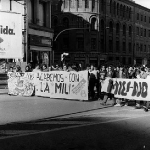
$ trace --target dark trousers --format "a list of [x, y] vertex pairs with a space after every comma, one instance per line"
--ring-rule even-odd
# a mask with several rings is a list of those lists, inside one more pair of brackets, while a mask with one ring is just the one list
[[[150, 104], [150, 101], [143, 101], [143, 105], [147, 107], [148, 108]], [[136, 101], [137, 104], [141, 105], [141, 101]]]
[[115, 103], [116, 105], [116, 99], [114, 98], [114, 94], [109, 93], [105, 93], [103, 100], [103, 103], [106, 103], [108, 99], [108, 97], [110, 97], [112, 101], [113, 106]]
[[94, 88], [95, 84], [95, 79], [93, 78], [92, 77], [89, 81], [89, 92], [91, 97], [94, 98], [95, 94]]

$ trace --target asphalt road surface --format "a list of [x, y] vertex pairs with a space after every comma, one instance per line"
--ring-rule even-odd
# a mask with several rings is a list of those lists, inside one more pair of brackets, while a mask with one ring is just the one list
[[[5, 124], [1, 123], [0, 128], [0, 150], [43, 150], [47, 149], [54, 150], [117, 150], [150, 150], [150, 112], [144, 112], [144, 110], [135, 110], [132, 106], [122, 107], [102, 107], [98, 101], [90, 102], [66, 101], [56, 101], [44, 99], [38, 99], [30, 100], [30, 102], [26, 99], [23, 100], [15, 98], [14, 101], [8, 98], [7, 101], [0, 100], [0, 105], [1, 107], [0, 112], [6, 113], [7, 123], [4, 118]], [[36, 109], [38, 108], [41, 113], [39, 115], [39, 119], [35, 114], [36, 111], [31, 109], [32, 103], [36, 104]], [[15, 121], [15, 119], [23, 116], [23, 112], [28, 117], [23, 117], [23, 120], [19, 119]], [[10, 117], [16, 114], [17, 116], [9, 121], [9, 117]], [[2, 105], [5, 109], [11, 108], [8, 110], [3, 110]], [[63, 109], [65, 110], [56, 110], [56, 108]], [[53, 108], [53, 112], [48, 110]], [[20, 110], [19, 105], [22, 109], [22, 113]], [[20, 115], [17, 115], [20, 111]], [[32, 117], [33, 111], [34, 113]], [[8, 113], [12, 113], [11, 115]]]

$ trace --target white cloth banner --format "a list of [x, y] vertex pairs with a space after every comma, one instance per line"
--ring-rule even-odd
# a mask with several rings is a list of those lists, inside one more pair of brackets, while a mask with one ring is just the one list
[[110, 84], [109, 79], [107, 79], [103, 82], [102, 87], [103, 92], [110, 93], [110, 91], [108, 90], [111, 86], [111, 93], [114, 94], [114, 97], [119, 98], [124, 98], [133, 100], [137, 100], [150, 101], [150, 79], [128, 79], [116, 78], [114, 78], [110, 80], [113, 80], [112, 87]]
[[23, 56], [22, 51], [22, 25], [21, 23], [22, 19], [22, 15], [20, 14], [9, 12], [4, 12], [0, 11], [0, 58], [5, 58], [9, 59], [10, 58], [20, 58], [20, 60]]
[[35, 95], [40, 96], [54, 98], [74, 99], [83, 100], [88, 100], [88, 73], [87, 71], [73, 72], [75, 71], [70, 72], [60, 71], [53, 71], [49, 72], [40, 72], [35, 74], [35, 80], [34, 78], [35, 88]]

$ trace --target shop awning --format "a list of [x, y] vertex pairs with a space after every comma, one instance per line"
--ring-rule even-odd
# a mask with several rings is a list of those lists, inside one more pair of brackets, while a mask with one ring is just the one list
[[51, 51], [52, 50], [51, 47], [46, 47], [34, 46], [30, 46], [30, 50], [39, 51]]

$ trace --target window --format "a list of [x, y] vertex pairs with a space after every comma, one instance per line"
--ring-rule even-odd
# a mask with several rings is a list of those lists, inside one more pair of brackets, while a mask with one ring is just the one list
[[113, 33], [113, 23], [111, 21], [109, 24], [109, 33]]
[[123, 36], [126, 36], [126, 27], [127, 26], [123, 25]]
[[101, 11], [104, 12], [105, 5], [104, 0], [101, 0]]
[[95, 7], [95, 0], [92, 0], [92, 9], [96, 8]]
[[119, 16], [119, 4], [117, 2], [117, 16]]
[[143, 15], [141, 15], [141, 21], [143, 21]]
[[57, 17], [54, 17], [52, 23], [52, 27], [54, 28], [58, 26], [58, 21]]
[[45, 26], [46, 24], [46, 3], [44, 2], [40, 2], [39, 5], [39, 13], [40, 11], [39, 16], [39, 25], [41, 26]]
[[96, 18], [92, 18], [91, 23], [91, 30], [96, 30], [97, 28], [97, 22]]
[[78, 8], [82, 8], [82, 0], [77, 0], [77, 6]]
[[28, 14], [29, 22], [32, 23], [34, 22], [34, 8], [35, 10], [34, 5], [32, 0], [29, 0], [28, 10]]
[[112, 0], [110, 0], [110, 15], [112, 12]]
[[136, 51], [139, 51], [139, 44], [137, 42], [136, 47]]
[[120, 31], [119, 23], [117, 23], [116, 28], [116, 34], [119, 35]]
[[116, 41], [116, 52], [119, 52], [120, 50], [120, 45], [119, 41]]
[[129, 8], [129, 19], [131, 19], [131, 8]]
[[124, 40], [123, 43], [123, 53], [126, 53], [126, 44]]
[[105, 51], [104, 46], [104, 39], [101, 39], [101, 49], [103, 53]]
[[114, 4], [113, 9], [114, 10], [113, 13], [116, 17], [116, 2], [114, 0], [114, 2], [113, 6]]
[[63, 17], [63, 26], [66, 28], [70, 27], [69, 26], [69, 19], [65, 17], [64, 19]]
[[146, 37], [146, 29], [144, 29], [144, 37]]
[[67, 49], [68, 47], [69, 49], [69, 38], [68, 37], [64, 37], [63, 40], [63, 48]]
[[91, 38], [91, 48], [92, 50], [96, 50], [96, 38]]
[[143, 36], [143, 28], [141, 28], [140, 31], [140, 36]]
[[127, 58], [123, 57], [122, 61], [125, 66], [126, 63], [126, 59]]
[[146, 15], [144, 20], [146, 23], [147, 18], [146, 20]]
[[104, 20], [101, 20], [101, 30], [103, 33], [105, 29], [104, 28]]
[[129, 49], [129, 53], [133, 52], [132, 51], [132, 46], [131, 42], [129, 42], [128, 49]]
[[132, 35], [132, 28], [133, 27], [129, 26], [129, 37], [133, 36]]
[[2, 9], [1, 2], [1, 0], [0, 1], [0, 9]]
[[109, 41], [109, 51], [112, 52], [113, 52], [113, 42], [111, 38]]
[[82, 49], [83, 51], [84, 47], [84, 39], [82, 37], [78, 37], [77, 40], [77, 47], [78, 49]]
[[139, 20], [139, 13], [137, 13], [137, 20]]
[[146, 45], [144, 45], [144, 52], [146, 52]]
[[77, 17], [77, 25], [79, 28], [83, 28], [84, 26], [84, 21], [82, 17]]
[[125, 6], [123, 6], [123, 19], [125, 16]]
[[70, 0], [70, 6], [72, 9], [75, 5], [75, 1], [74, 0]]
[[124, 16], [123, 15], [123, 8], [121, 4], [120, 6], [120, 17]]
[[150, 53], [150, 45], [148, 45], [148, 53]]
[[89, 8], [89, 0], [85, 0], [85, 8]]
[[136, 30], [137, 35], [139, 35], [139, 27], [137, 27]]
[[68, 8], [68, 0], [64, 0], [64, 8]]
[[131, 57], [129, 57], [128, 60], [128, 64], [130, 64], [131, 66], [132, 60], [131, 62]]
[[141, 53], [143, 50], [143, 46], [144, 45], [140, 44], [140, 49]]

